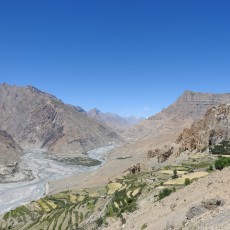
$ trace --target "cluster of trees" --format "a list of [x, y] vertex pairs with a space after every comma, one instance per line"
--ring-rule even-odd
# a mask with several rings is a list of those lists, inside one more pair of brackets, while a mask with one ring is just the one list
[[[230, 141], [226, 140], [223, 140], [218, 144], [214, 146], [209, 148], [210, 153], [220, 155], [230, 155]], [[230, 158], [219, 156], [218, 155], [218, 159], [214, 162], [215, 169], [220, 170], [221, 170], [225, 167], [230, 166]], [[212, 170], [213, 168], [213, 167], [209, 169]]]
[[223, 141], [213, 147], [210, 147], [210, 153], [214, 154], [229, 155], [230, 155], [230, 141], [224, 140]]
[[230, 158], [224, 157], [219, 157], [214, 163], [215, 168], [219, 170], [221, 170], [225, 167], [230, 166]]

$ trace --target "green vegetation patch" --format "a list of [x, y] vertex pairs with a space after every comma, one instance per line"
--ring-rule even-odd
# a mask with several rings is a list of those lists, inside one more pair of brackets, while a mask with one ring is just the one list
[[215, 168], [219, 170], [221, 170], [225, 167], [230, 166], [230, 158], [220, 156], [214, 163]]
[[106, 194], [111, 195], [112, 195], [118, 190], [122, 188], [122, 184], [121, 183], [113, 182], [114, 183], [109, 183], [108, 186], [108, 193]]
[[56, 158], [54, 159], [62, 163], [69, 165], [79, 165], [88, 167], [97, 166], [101, 164], [101, 160], [100, 162], [99, 160], [88, 157], [63, 157], [59, 158]]
[[[126, 178], [123, 182], [123, 189], [117, 189], [114, 193], [110, 203], [107, 205], [105, 217], [113, 217], [118, 216], [116, 217], [122, 218], [122, 213], [135, 211], [137, 208], [137, 200], [146, 184], [142, 183], [136, 178], [136, 181], [132, 176], [130, 181]], [[126, 186], [124, 186], [124, 183], [126, 183]]]
[[164, 183], [164, 185], [183, 185], [185, 183], [185, 179], [187, 178], [191, 180], [196, 179], [194, 178], [199, 178], [207, 176], [209, 173], [205, 171], [198, 171], [200, 172], [195, 172], [188, 174], [182, 176], [178, 178], [169, 180]]
[[159, 200], [160, 200], [170, 195], [173, 191], [172, 189], [165, 188], [161, 191], [160, 191], [158, 196]]
[[210, 151], [212, 154], [223, 155], [230, 155], [230, 141], [224, 140], [222, 141], [218, 144], [212, 147], [210, 147]]

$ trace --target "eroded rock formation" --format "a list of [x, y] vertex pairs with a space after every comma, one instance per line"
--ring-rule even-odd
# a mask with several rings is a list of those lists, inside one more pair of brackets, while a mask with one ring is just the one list
[[230, 138], [230, 105], [219, 105], [221, 106], [211, 108], [206, 112], [205, 116], [192, 124], [191, 128], [182, 130], [184, 131], [179, 135], [176, 141], [181, 146], [183, 150], [187, 150], [191, 151], [195, 150], [200, 151], [204, 151], [208, 147], [217, 144], [222, 141]]

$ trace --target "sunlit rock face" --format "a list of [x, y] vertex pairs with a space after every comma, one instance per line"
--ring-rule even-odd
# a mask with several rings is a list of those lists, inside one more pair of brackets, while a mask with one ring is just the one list
[[193, 123], [190, 129], [184, 129], [182, 133], [178, 136], [177, 142], [185, 149], [191, 151], [195, 150], [201, 151], [208, 146], [212, 146], [219, 143], [223, 140], [229, 140], [230, 136], [230, 105], [220, 105], [220, 106], [209, 109], [206, 113], [204, 117]]

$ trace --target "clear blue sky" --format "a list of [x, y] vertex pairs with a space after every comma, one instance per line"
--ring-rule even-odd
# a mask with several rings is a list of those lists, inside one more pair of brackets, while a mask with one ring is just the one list
[[44, 91], [52, 93], [65, 102], [81, 106], [86, 109], [97, 107], [104, 112], [109, 111], [124, 115], [132, 114], [146, 116], [152, 115], [170, 104], [185, 90], [208, 92], [230, 92], [230, 0], [92, 0], [19, 0], [0, 0], [0, 82], [19, 85], [33, 85]]

